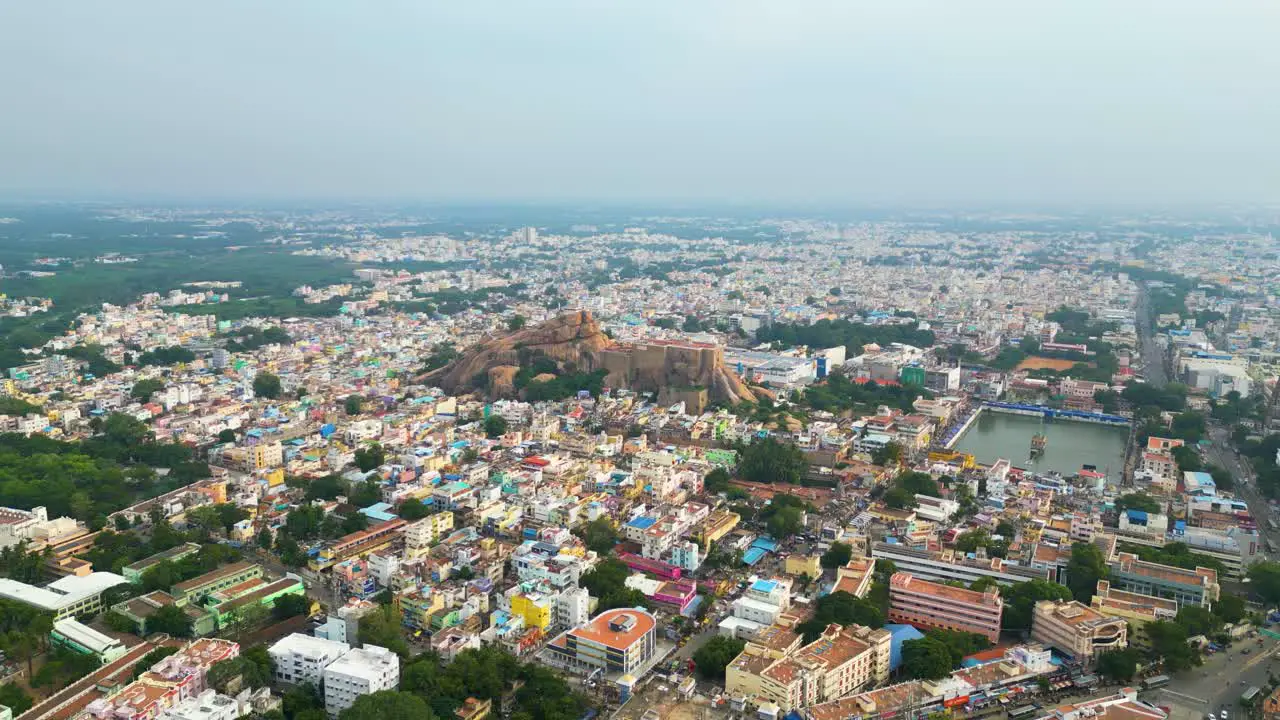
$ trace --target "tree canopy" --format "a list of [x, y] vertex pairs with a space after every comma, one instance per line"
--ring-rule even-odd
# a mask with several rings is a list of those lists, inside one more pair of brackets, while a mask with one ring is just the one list
[[739, 464], [737, 469], [739, 476], [749, 481], [764, 483], [785, 483], [798, 484], [806, 474], [808, 465], [801, 450], [793, 444], [780, 442], [772, 437], [767, 437], [738, 448]]
[[745, 647], [745, 642], [741, 639], [717, 635], [701, 647], [694, 653], [693, 658], [697, 672], [703, 677], [712, 680], [724, 680], [726, 667]]
[[837, 591], [818, 599], [814, 606], [814, 616], [797, 626], [797, 631], [802, 633], [805, 644], [816, 640], [829, 624], [834, 624], [844, 626], [854, 624], [874, 628], [878, 628], [884, 625], [884, 612], [870, 600], [858, 597], [845, 591]]

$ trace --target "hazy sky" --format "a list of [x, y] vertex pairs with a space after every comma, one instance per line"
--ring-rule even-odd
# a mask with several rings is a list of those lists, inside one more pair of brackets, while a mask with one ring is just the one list
[[723, 0], [474, 0], [66, 1], [17, 0], [0, 4], [0, 196], [315, 198], [380, 198], [426, 200], [731, 200], [862, 204], [1280, 201], [1280, 3], [1273, 0], [832, 0]]

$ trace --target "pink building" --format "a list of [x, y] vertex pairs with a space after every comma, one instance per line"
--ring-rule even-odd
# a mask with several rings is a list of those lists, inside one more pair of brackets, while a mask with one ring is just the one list
[[696, 596], [696, 583], [690, 580], [678, 580], [663, 583], [655, 593], [651, 595], [650, 599], [679, 613], [684, 613]]
[[980, 592], [917, 579], [908, 573], [898, 572], [893, 575], [890, 582], [890, 606], [888, 617], [890, 622], [910, 624], [919, 628], [936, 628], [977, 633], [986, 636], [993, 644], [999, 641], [1003, 602], [995, 588]]
[[98, 720], [149, 720], [181, 702], [196, 697], [207, 688], [207, 672], [212, 665], [223, 660], [232, 659], [239, 655], [239, 645], [234, 642], [213, 638], [206, 638], [192, 642], [177, 653], [157, 662], [137, 680], [113, 696], [95, 700], [87, 706], [86, 713]]

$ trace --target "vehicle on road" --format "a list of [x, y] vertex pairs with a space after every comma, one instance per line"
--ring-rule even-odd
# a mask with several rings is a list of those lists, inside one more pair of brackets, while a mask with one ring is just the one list
[[1159, 675], [1147, 679], [1143, 681], [1143, 688], [1148, 690], [1168, 685], [1170, 681], [1170, 677], [1167, 675]]

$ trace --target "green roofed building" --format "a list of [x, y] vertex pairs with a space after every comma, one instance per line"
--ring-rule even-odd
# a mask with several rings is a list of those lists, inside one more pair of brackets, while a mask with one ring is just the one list
[[185, 543], [145, 558], [123, 568], [122, 574], [129, 582], [137, 584], [141, 582], [143, 574], [148, 570], [166, 561], [175, 562], [199, 552], [202, 547], [197, 543]]

